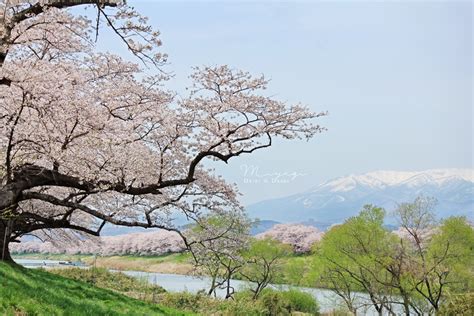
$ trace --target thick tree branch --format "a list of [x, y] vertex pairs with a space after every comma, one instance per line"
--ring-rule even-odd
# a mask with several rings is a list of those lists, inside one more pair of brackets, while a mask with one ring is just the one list
[[44, 12], [45, 8], [50, 7], [54, 7], [60, 9], [81, 5], [91, 4], [104, 6], [115, 7], [119, 4], [124, 2], [119, 0], [50, 0], [43, 5], [39, 2], [15, 14], [12, 19], [12, 24], [16, 24], [25, 20], [33, 16], [40, 14]]

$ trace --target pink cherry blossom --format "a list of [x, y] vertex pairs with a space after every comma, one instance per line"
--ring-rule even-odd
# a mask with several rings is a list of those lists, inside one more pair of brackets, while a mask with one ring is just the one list
[[319, 231], [318, 229], [312, 226], [308, 226], [301, 224], [277, 224], [267, 231], [257, 235], [256, 237], [261, 239], [264, 238], [271, 238], [286, 244], [293, 246], [294, 251], [298, 253], [303, 253], [310, 252], [314, 244], [322, 239], [324, 233]]
[[[2, 2], [0, 6], [0, 202], [0, 235], [5, 236], [0, 243], [1, 248], [24, 235], [33, 233], [51, 236], [50, 229], [65, 229], [98, 236], [104, 224], [162, 228], [181, 233], [172, 220], [179, 211], [192, 221], [209, 212], [221, 212], [241, 209], [236, 188], [202, 166], [204, 161], [209, 159], [223, 162], [271, 146], [274, 137], [290, 139], [311, 137], [324, 130], [314, 121], [326, 113], [313, 113], [300, 104], [291, 105], [264, 95], [269, 80], [226, 66], [195, 68], [191, 76], [193, 83], [188, 95], [177, 98], [175, 93], [163, 87], [169, 79], [160, 68], [166, 60], [166, 54], [160, 52], [159, 33], [146, 23], [148, 19], [120, 1], [98, 1], [21, 0]], [[129, 61], [110, 52], [98, 52], [95, 40], [98, 25], [109, 27], [136, 58]], [[66, 8], [89, 4], [98, 20], [74, 14]]]

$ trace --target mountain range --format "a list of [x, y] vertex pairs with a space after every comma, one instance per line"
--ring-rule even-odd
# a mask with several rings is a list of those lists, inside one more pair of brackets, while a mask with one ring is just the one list
[[[333, 179], [318, 185], [305, 192], [281, 198], [266, 200], [247, 206], [246, 209], [250, 217], [281, 222], [303, 222], [324, 229], [333, 224], [342, 222], [346, 218], [357, 214], [363, 205], [371, 204], [383, 207], [390, 213], [399, 203], [413, 201], [416, 197], [422, 195], [437, 198], [436, 215], [440, 218], [455, 215], [464, 215], [472, 220], [474, 216], [474, 169], [434, 169], [422, 171], [377, 171], [359, 175], [350, 175]], [[390, 215], [387, 220], [390, 224]]]

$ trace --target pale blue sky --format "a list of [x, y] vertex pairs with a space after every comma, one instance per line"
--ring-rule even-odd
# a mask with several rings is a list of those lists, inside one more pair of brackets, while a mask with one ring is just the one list
[[[380, 169], [399, 170], [421, 170], [433, 168], [473, 168], [472, 52], [472, 3], [468, 1], [413, 1], [383, 2], [340, 1], [270, 2], [138, 1], [127, 2], [150, 17], [150, 23], [162, 32], [163, 51], [169, 54], [170, 65], [166, 69], [174, 72], [176, 76], [169, 86], [182, 91], [192, 66], [226, 64], [258, 74], [263, 73], [272, 79], [269, 93], [289, 102], [302, 102], [317, 111], [326, 110], [331, 114], [320, 121], [329, 131], [308, 142], [277, 142], [273, 148], [242, 159], [238, 159], [218, 170], [227, 180], [237, 183], [243, 195], [242, 200], [244, 204], [303, 191], [327, 179], [351, 173], [361, 173]], [[296, 172], [304, 174], [285, 184], [244, 183], [243, 164], [258, 166], [260, 174], [279, 172]], [[120, 41], [101, 38], [108, 49], [119, 50]]]

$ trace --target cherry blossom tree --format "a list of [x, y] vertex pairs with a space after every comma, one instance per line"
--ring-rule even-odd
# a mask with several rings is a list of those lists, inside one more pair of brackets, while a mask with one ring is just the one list
[[[195, 68], [191, 78], [193, 83], [185, 97], [163, 88], [168, 78], [160, 68], [166, 60], [166, 55], [158, 51], [161, 44], [158, 32], [148, 25], [146, 18], [120, 1], [94, 0], [6, 0], [0, 4], [0, 260], [11, 261], [8, 245], [25, 235], [58, 229], [74, 238], [81, 234], [98, 235], [105, 224], [161, 228], [182, 233], [172, 223], [173, 214], [180, 210], [190, 221], [209, 211], [222, 212], [240, 209], [235, 188], [203, 166], [205, 160], [228, 162], [231, 158], [271, 146], [274, 137], [290, 139], [312, 137], [324, 129], [313, 121], [326, 113], [314, 113], [301, 105], [290, 105], [263, 95], [269, 81], [263, 76], [256, 76], [224, 66]], [[102, 25], [109, 27], [136, 58], [131, 62], [109, 52], [99, 52], [96, 47], [97, 33]], [[98, 14], [92, 20], [72, 12], [69, 8], [87, 4]]]
[[296, 253], [306, 253], [310, 252], [314, 244], [322, 239], [324, 232], [319, 231], [318, 229], [314, 227], [301, 224], [277, 224], [270, 229], [262, 233], [257, 235], [256, 238], [260, 239], [267, 238], [271, 238], [276, 240], [282, 243], [291, 245]]

